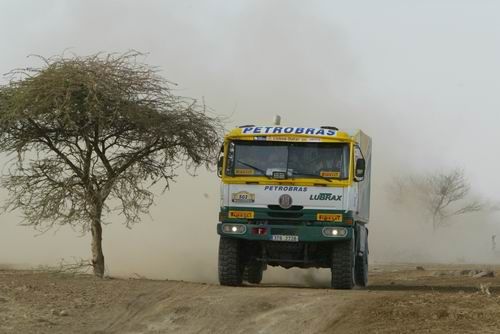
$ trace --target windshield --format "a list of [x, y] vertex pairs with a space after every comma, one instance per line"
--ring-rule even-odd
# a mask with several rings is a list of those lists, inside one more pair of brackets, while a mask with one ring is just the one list
[[344, 179], [348, 178], [349, 158], [349, 145], [345, 143], [299, 143], [277, 142], [259, 142], [235, 141], [230, 144], [230, 150], [226, 172], [228, 175], [239, 176], [273, 176], [273, 172], [285, 172], [288, 178], [300, 177], [309, 178], [307, 177], [328, 179], [332, 178], [339, 179]]

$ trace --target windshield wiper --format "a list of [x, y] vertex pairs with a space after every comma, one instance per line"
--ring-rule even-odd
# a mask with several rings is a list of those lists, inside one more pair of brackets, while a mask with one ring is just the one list
[[331, 182], [333, 181], [329, 178], [325, 177], [321, 175], [310, 173], [297, 171], [293, 170], [292, 173], [292, 175], [298, 175], [309, 176], [323, 179], [329, 182]]
[[273, 178], [267, 175], [266, 176], [266, 171], [260, 168], [247, 163], [237, 159], [236, 162], [237, 162], [248, 167], [249, 167], [262, 173], [262, 174], [270, 179], [272, 179]]

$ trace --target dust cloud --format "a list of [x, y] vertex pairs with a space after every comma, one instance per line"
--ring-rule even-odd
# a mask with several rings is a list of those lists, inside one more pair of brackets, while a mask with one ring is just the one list
[[[388, 199], [387, 186], [394, 176], [460, 167], [465, 169], [476, 193], [498, 202], [497, 188], [500, 183], [494, 145], [500, 143], [500, 135], [496, 128], [500, 121], [498, 90], [500, 86], [499, 46], [493, 42], [500, 37], [497, 13], [500, 5], [494, 2], [473, 3], [464, 1], [441, 0], [428, 2], [386, 0], [377, 2], [320, 1], [307, 4], [301, 1], [142, 1], [54, 1], [42, 4], [36, 1], [1, 2], [0, 7], [0, 28], [3, 33], [4, 47], [0, 56], [0, 72], [33, 64], [25, 55], [36, 53], [46, 56], [60, 53], [65, 49], [78, 54], [135, 49], [150, 53], [144, 60], [161, 68], [165, 77], [179, 84], [176, 88], [179, 94], [203, 99], [215, 112], [229, 117], [228, 128], [241, 124], [269, 124], [275, 114], [281, 114], [284, 124], [306, 126], [333, 125], [342, 128], [360, 128], [373, 137], [373, 184], [370, 232], [371, 262], [497, 262], [498, 255], [492, 252], [489, 242], [492, 234], [500, 234], [500, 216], [494, 213], [466, 215], [433, 234], [423, 220], [420, 209], [401, 211]], [[194, 179], [182, 172], [169, 191], [158, 196], [149, 216], [130, 230], [120, 225], [120, 217], [108, 216], [103, 239], [108, 273], [117, 276], [137, 276], [216, 282], [218, 237], [215, 230], [219, 205], [219, 181], [214, 172], [200, 170]], [[32, 229], [18, 226], [20, 214], [15, 212], [0, 216], [0, 263], [32, 266], [57, 264], [60, 259], [88, 258], [90, 238], [66, 227], [38, 236]], [[328, 271], [320, 270], [318, 276], [311, 271], [274, 269], [264, 278], [267, 282], [307, 284], [328, 284]], [[0, 189], [0, 200], [8, 195]]]

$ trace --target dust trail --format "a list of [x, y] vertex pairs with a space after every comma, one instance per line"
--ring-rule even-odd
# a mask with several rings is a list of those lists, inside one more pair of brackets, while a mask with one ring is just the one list
[[[0, 29], [6, 33], [16, 27], [15, 34], [4, 34], [4, 46], [0, 58], [0, 72], [4, 73], [13, 68], [31, 65], [25, 56], [32, 53], [50, 56], [70, 47], [72, 52], [86, 54], [102, 51], [122, 52], [132, 48], [149, 53], [147, 62], [160, 66], [168, 79], [178, 83], [178, 93], [198, 97], [219, 113], [232, 116], [229, 127], [241, 124], [270, 124], [275, 113], [283, 116], [283, 124], [304, 126], [333, 125], [342, 128], [361, 128], [373, 137], [373, 184], [370, 247], [372, 261], [494, 261], [499, 257], [488, 249], [492, 232], [500, 236], [498, 215], [471, 215], [459, 220], [451, 227], [431, 235], [423, 223], [418, 209], [401, 212], [387, 198], [386, 185], [395, 175], [460, 166], [465, 168], [478, 194], [498, 201], [497, 187], [500, 177], [496, 170], [498, 159], [491, 144], [500, 142], [497, 126], [500, 122], [498, 90], [500, 86], [499, 45], [490, 42], [500, 38], [496, 14], [500, 9], [500, 3], [478, 4], [440, 0], [431, 3], [394, 0], [358, 4], [336, 1], [305, 3], [298, 1], [217, 1], [121, 2], [83, 1], [56, 1], [42, 5], [35, 0], [0, 3]], [[114, 275], [133, 275], [212, 282], [216, 281], [218, 237], [215, 232], [219, 202], [219, 182], [214, 173], [202, 171], [194, 179], [179, 171], [180, 176], [170, 191], [158, 197], [150, 216], [130, 231], [120, 225], [120, 217], [110, 217], [104, 231], [104, 249], [109, 272]], [[55, 264], [61, 258], [88, 257], [90, 239], [66, 228], [34, 238], [32, 230], [16, 226], [20, 219], [17, 213], [0, 216], [0, 263]], [[307, 271], [301, 277], [298, 271], [275, 270], [266, 280], [307, 284], [327, 281], [327, 271], [320, 271], [317, 279]], [[0, 189], [0, 200], [8, 196]]]

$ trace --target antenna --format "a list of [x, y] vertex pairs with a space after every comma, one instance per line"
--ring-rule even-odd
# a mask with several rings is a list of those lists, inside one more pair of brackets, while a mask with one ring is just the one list
[[280, 115], [276, 115], [274, 119], [274, 125], [280, 125], [281, 123], [281, 117]]

